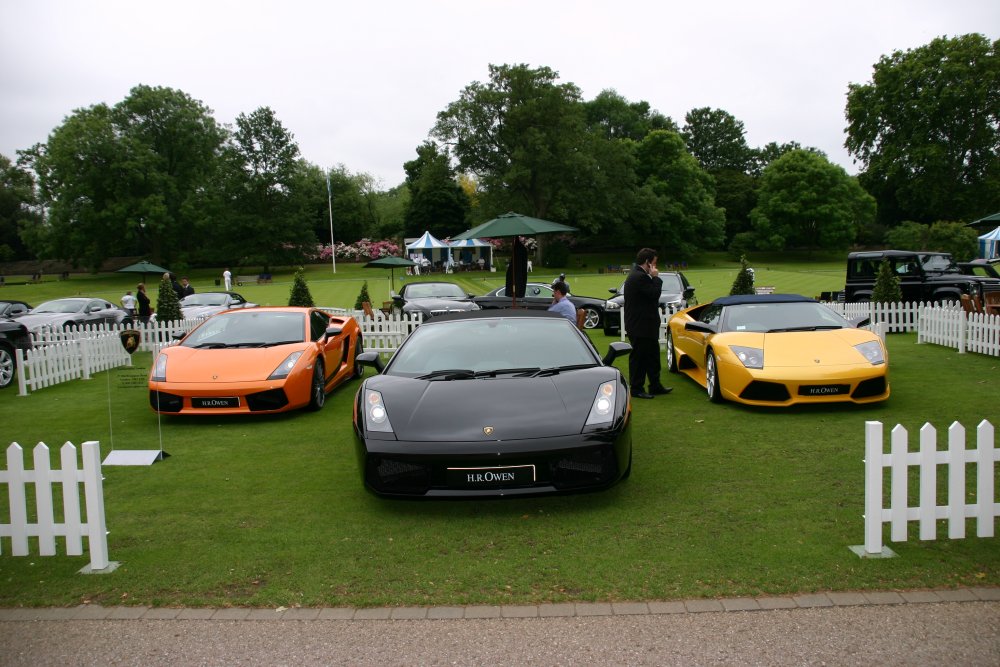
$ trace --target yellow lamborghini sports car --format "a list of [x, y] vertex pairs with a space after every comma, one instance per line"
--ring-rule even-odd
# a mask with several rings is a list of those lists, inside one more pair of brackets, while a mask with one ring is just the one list
[[770, 295], [728, 296], [679, 312], [668, 321], [666, 360], [669, 371], [684, 373], [706, 388], [709, 399], [716, 403], [726, 400], [761, 406], [787, 406], [792, 404], [845, 402], [868, 403], [886, 400], [890, 395], [887, 350], [877, 334], [857, 327], [866, 322], [852, 323], [819, 302], [799, 295], [774, 294]]

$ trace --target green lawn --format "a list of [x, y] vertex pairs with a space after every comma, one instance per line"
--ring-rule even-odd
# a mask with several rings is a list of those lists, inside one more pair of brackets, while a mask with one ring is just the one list
[[[979, 539], [970, 520], [965, 540], [948, 540], [942, 523], [936, 541], [919, 542], [914, 527], [907, 542], [890, 544], [900, 558], [862, 561], [847, 546], [863, 543], [864, 421], [904, 424], [913, 434], [927, 420], [943, 431], [954, 420], [971, 430], [984, 417], [997, 421], [1000, 360], [917, 343], [915, 334], [889, 336], [893, 397], [883, 405], [765, 410], [709, 403], [693, 381], [671, 376], [674, 394], [634, 406], [634, 470], [630, 479], [606, 492], [574, 496], [496, 501], [406, 502], [378, 499], [363, 490], [353, 450], [350, 409], [357, 382], [335, 390], [323, 411], [261, 418], [193, 419], [159, 418], [148, 409], [144, 387], [132, 387], [128, 379], [149, 369], [149, 354], [137, 354], [134, 369], [119, 369], [18, 397], [15, 390], [0, 392], [4, 445], [15, 440], [27, 449], [42, 440], [55, 450], [65, 441], [101, 440], [103, 450], [156, 448], [161, 441], [170, 458], [145, 468], [104, 468], [109, 554], [123, 565], [111, 575], [79, 576], [89, 557], [11, 557], [9, 540], [0, 541], [0, 606], [101, 604], [280, 606], [511, 604], [785, 594], [823, 590], [896, 589], [1000, 584], [1000, 550], [996, 539]], [[385, 272], [338, 265], [337, 277], [326, 267], [309, 267], [309, 285], [319, 304], [350, 307], [365, 277], [372, 292], [389, 284]], [[838, 262], [758, 265], [758, 283], [804, 293], [838, 288]], [[735, 263], [688, 270], [703, 301], [729, 291]], [[290, 274], [275, 274], [276, 285], [246, 287], [245, 297], [280, 304], [290, 289]], [[66, 285], [113, 297], [124, 284], [117, 276], [73, 277]], [[575, 293], [597, 295], [615, 283], [608, 276], [568, 270]], [[478, 294], [499, 281], [497, 275], [465, 274], [455, 280]], [[58, 283], [19, 287], [40, 294]], [[600, 350], [612, 339], [592, 331]], [[199, 289], [215, 274], [194, 277]]]

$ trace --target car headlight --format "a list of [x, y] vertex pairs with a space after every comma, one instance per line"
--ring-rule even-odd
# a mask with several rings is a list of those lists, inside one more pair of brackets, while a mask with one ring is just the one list
[[599, 387], [586, 423], [587, 426], [609, 423], [613, 420], [616, 401], [616, 381], [609, 381], [604, 383]]
[[297, 351], [292, 353], [284, 360], [278, 366], [269, 376], [268, 380], [286, 379], [289, 374], [302, 354], [302, 351]]
[[763, 350], [759, 348], [746, 347], [740, 346], [730, 346], [730, 348], [736, 356], [746, 368], [761, 369], [764, 367], [764, 359]]
[[373, 390], [366, 390], [364, 397], [364, 403], [363, 407], [365, 420], [366, 429], [372, 431], [387, 432], [391, 433], [393, 430], [380, 392]]
[[157, 357], [154, 366], [151, 378], [152, 381], [165, 382], [166, 380], [167, 355], [161, 353]]
[[881, 343], [877, 341], [870, 341], [853, 346], [870, 363], [874, 365], [883, 364], [885, 361], [883, 349]]
[[605, 302], [605, 311], [615, 310], [619, 310], [622, 306], [617, 302], [609, 300]]

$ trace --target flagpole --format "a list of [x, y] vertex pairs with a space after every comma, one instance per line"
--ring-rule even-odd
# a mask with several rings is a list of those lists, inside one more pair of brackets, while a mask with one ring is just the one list
[[332, 196], [329, 173], [326, 173], [326, 182], [328, 193], [328, 199], [329, 217], [331, 240], [331, 249], [332, 269], [333, 273], [336, 273], [336, 269], [335, 248], [333, 226], [332, 203]]

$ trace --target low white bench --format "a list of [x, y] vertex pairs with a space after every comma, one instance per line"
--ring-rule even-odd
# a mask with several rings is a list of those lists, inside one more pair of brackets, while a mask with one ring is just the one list
[[775, 290], [775, 286], [762, 286], [758, 287], [755, 287], [755, 294], [762, 295], [766, 295], [773, 294]]

